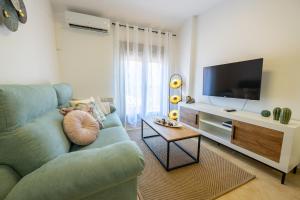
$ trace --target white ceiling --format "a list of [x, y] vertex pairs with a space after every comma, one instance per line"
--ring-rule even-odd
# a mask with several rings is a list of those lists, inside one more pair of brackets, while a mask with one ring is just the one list
[[55, 12], [60, 13], [67, 9], [84, 13], [91, 14], [112, 19], [114, 21], [118, 21], [131, 24], [156, 28], [176, 32], [183, 22], [189, 17], [200, 14], [224, 0], [50, 0], [52, 1]]

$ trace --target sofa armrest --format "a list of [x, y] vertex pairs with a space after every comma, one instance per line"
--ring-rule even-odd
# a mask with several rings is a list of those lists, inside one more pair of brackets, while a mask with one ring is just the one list
[[116, 107], [115, 106], [111, 104], [110, 107], [110, 112], [113, 113], [116, 111]]
[[62, 155], [51, 161], [22, 179], [7, 196], [6, 200], [18, 200], [23, 199], [38, 200], [42, 199], [46, 200], [77, 199], [81, 199], [94, 193], [102, 191], [137, 177], [142, 171], [144, 167], [143, 155], [135, 143], [130, 141], [127, 141], [114, 144], [98, 149], [85, 150]]
[[18, 182], [20, 180], [20, 176], [10, 167], [6, 165], [1, 165], [0, 163], [0, 198], [1, 200], [5, 198], [7, 195]]

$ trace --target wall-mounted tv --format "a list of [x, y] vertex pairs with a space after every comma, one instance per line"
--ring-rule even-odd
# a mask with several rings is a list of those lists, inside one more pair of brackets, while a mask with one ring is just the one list
[[203, 74], [203, 95], [208, 96], [226, 97], [233, 98], [245, 99], [254, 100], [259, 100], [260, 98], [261, 85], [263, 64], [263, 58], [259, 58], [261, 59], [257, 59], [239, 62], [232, 63], [213, 66], [208, 67], [204, 67]]

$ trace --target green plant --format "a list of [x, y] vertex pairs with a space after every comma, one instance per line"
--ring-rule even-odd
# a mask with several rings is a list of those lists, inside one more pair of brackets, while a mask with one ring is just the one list
[[263, 110], [261, 113], [262, 116], [265, 117], [270, 117], [271, 116], [271, 112], [268, 110]]
[[287, 108], [283, 108], [280, 116], [280, 123], [284, 124], [288, 124], [291, 118], [292, 113], [291, 109]]
[[273, 119], [277, 121], [279, 120], [281, 112], [281, 108], [277, 107], [273, 109]]

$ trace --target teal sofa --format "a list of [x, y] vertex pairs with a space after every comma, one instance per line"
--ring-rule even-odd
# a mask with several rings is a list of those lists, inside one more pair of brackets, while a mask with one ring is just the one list
[[104, 124], [104, 129], [100, 130], [99, 136], [95, 142], [87, 146], [80, 146], [72, 144], [64, 134], [62, 123], [63, 117], [59, 112], [58, 107], [66, 105], [72, 97], [72, 88], [66, 84], [58, 84], [56, 85], [0, 85], [0, 199], [11, 200], [133, 200], [137, 198], [137, 176], [141, 174], [144, 167], [143, 155], [137, 145], [130, 140], [115, 111], [108, 115]]

